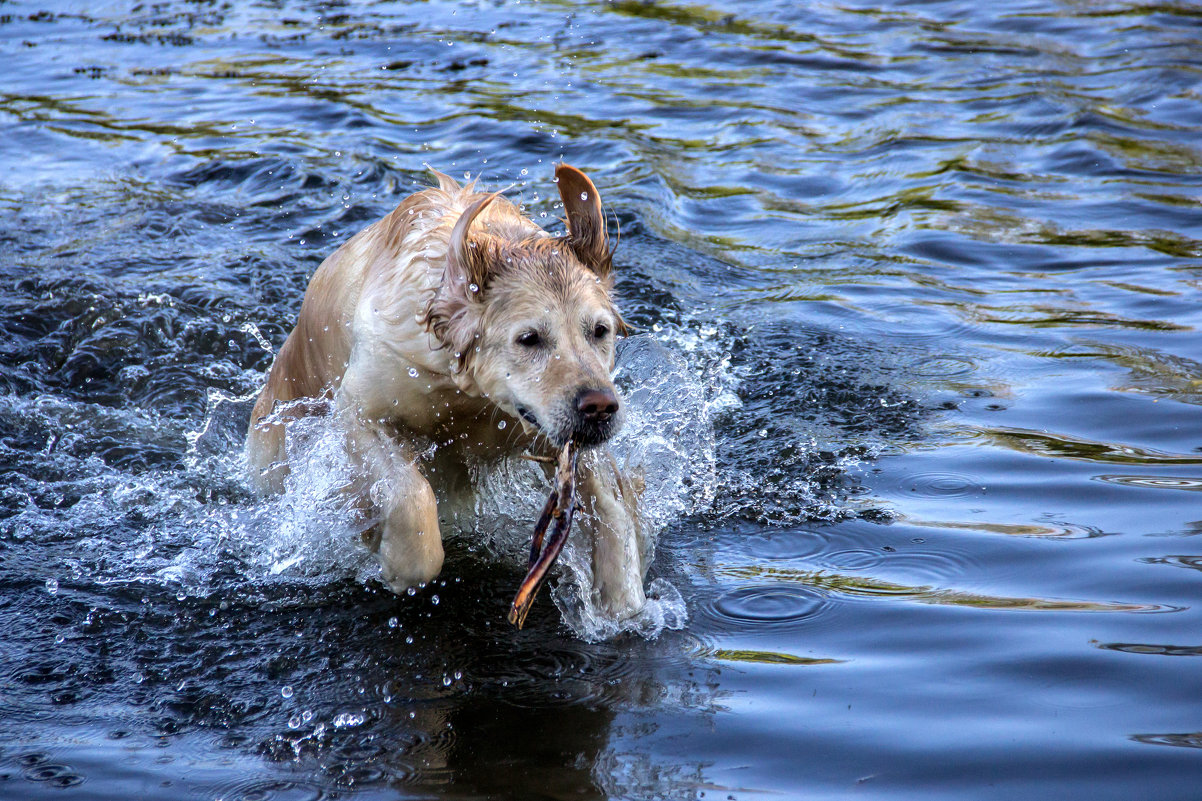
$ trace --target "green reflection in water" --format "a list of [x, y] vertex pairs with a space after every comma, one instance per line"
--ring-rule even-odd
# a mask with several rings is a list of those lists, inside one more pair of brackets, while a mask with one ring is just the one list
[[911, 586], [863, 576], [852, 576], [822, 571], [809, 571], [791, 568], [749, 565], [719, 568], [719, 576], [743, 580], [800, 583], [808, 587], [860, 597], [885, 597], [911, 600], [921, 603], [995, 610], [1097, 612], [1135, 612], [1176, 611], [1159, 605], [1060, 600], [1026, 597], [993, 596], [922, 585]]
[[1109, 535], [1098, 528], [1067, 524], [1045, 525], [1034, 523], [1023, 523], [1013, 524], [978, 521], [973, 522], [955, 521], [921, 520], [907, 519], [907, 523], [916, 527], [931, 528], [956, 531], [968, 531], [1016, 537], [1023, 537], [1069, 539], [1093, 538]]
[[1027, 454], [1108, 464], [1159, 466], [1166, 465], [1202, 465], [1202, 456], [1175, 454], [1111, 443], [1092, 441], [1081, 438], [1020, 428], [999, 428], [980, 429], [980, 435], [994, 444]]
[[708, 654], [713, 658], [723, 661], [731, 661], [764, 664], [802, 666], [843, 663], [845, 660], [829, 658], [821, 658], [803, 657], [788, 653], [767, 651], [732, 649], [717, 649]]

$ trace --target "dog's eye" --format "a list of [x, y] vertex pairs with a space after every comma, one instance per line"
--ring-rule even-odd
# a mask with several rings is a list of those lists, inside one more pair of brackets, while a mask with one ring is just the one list
[[603, 339], [608, 335], [609, 329], [604, 323], [598, 323], [594, 329], [593, 334], [596, 339]]
[[541, 336], [535, 331], [528, 331], [519, 335], [516, 339], [516, 343], [524, 347], [531, 348], [538, 346], [541, 342]]

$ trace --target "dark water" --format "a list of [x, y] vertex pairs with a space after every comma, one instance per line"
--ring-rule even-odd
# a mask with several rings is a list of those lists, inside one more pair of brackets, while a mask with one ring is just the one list
[[[1202, 777], [1202, 463], [1202, 201], [1202, 9], [1189, 2], [653, 2], [155, 2], [52, 4], [0, 1], [0, 797], [17, 799], [616, 798], [1191, 799]], [[657, 465], [676, 465], [659, 491], [660, 543], [652, 575], [685, 599], [688, 621], [598, 640], [543, 599], [526, 631], [511, 632], [502, 615], [521, 568], [463, 537], [438, 584], [409, 599], [382, 592], [342, 532], [316, 447], [302, 498], [257, 501], [240, 478], [241, 414], [293, 320], [309, 274], [336, 245], [426, 181], [423, 165], [481, 175], [554, 225], [553, 163], [562, 158], [591, 172], [621, 227], [619, 295], [639, 333], [623, 355], [623, 381], [643, 398], [640, 437], [662, 433]]]

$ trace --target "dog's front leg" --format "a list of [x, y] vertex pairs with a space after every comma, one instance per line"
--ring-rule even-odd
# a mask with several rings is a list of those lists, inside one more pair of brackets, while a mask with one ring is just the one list
[[411, 450], [382, 431], [353, 422], [348, 425], [348, 452], [359, 468], [355, 489], [360, 501], [372, 516], [380, 518], [378, 542], [375, 546], [381, 568], [381, 578], [394, 593], [402, 594], [408, 589], [430, 581], [440, 573], [444, 558], [435, 495], [429, 483], [419, 470]]
[[578, 491], [583, 513], [579, 523], [581, 530], [587, 533], [591, 542], [593, 578], [592, 599], [594, 607], [613, 619], [621, 620], [637, 614], [646, 603], [643, 583], [648, 553], [638, 512], [638, 493], [632, 483], [621, 474], [613, 457], [605, 449], [587, 452], [582, 459]]

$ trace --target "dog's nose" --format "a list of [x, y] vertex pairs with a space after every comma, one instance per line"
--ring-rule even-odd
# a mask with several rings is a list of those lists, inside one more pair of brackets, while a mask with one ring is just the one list
[[612, 391], [601, 389], [590, 389], [579, 392], [576, 401], [576, 408], [582, 420], [591, 423], [599, 423], [608, 421], [618, 410], [619, 406], [618, 399]]

